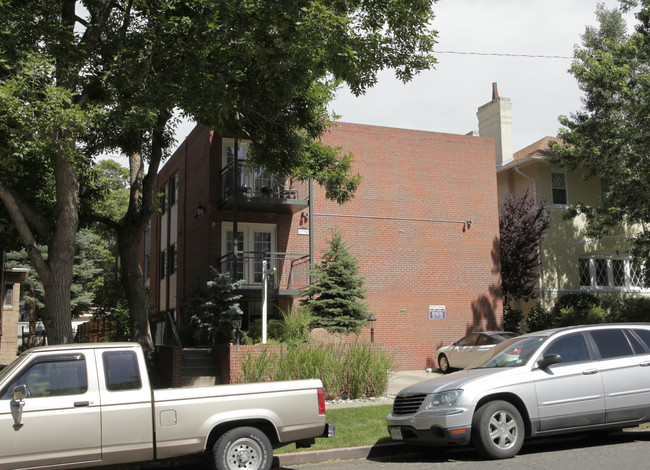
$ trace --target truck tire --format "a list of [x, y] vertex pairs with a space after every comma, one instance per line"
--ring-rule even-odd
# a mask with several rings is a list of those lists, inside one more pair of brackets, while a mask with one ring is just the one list
[[252, 427], [241, 427], [230, 430], [224, 434], [218, 439], [213, 448], [214, 466], [216, 470], [238, 470], [242, 469], [255, 470], [268, 470], [271, 468], [273, 459], [272, 450], [272, 446], [269, 439], [263, 432], [256, 428]]
[[450, 372], [451, 370], [448, 359], [445, 354], [440, 354], [438, 358], [438, 363], [440, 371], [445, 374]]
[[522, 417], [517, 408], [509, 402], [498, 400], [484, 404], [477, 410], [472, 421], [471, 440], [475, 447], [485, 456], [492, 459], [502, 459], [514, 457], [519, 451], [523, 445], [525, 429]]

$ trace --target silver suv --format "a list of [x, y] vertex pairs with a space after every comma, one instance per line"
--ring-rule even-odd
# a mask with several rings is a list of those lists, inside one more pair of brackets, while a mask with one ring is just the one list
[[587, 430], [630, 427], [650, 420], [650, 323], [610, 324], [563, 328], [533, 333], [511, 339], [496, 346], [464, 370], [432, 379], [404, 389], [396, 396], [392, 413], [387, 416], [388, 430], [393, 439], [413, 444], [436, 445], [460, 445], [472, 443], [485, 456], [496, 459], [512, 457], [518, 453], [525, 438]]

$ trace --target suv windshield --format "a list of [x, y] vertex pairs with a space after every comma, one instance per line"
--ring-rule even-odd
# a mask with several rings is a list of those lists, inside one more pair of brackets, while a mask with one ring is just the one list
[[502, 342], [478, 358], [466, 368], [468, 369], [485, 368], [518, 367], [526, 363], [531, 356], [537, 351], [539, 347], [546, 338], [546, 336], [531, 336], [527, 337], [518, 337]]

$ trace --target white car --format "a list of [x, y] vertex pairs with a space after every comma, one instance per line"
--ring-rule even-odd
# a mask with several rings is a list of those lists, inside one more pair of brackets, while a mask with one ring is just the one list
[[513, 332], [495, 331], [470, 333], [458, 341], [453, 343], [449, 346], [442, 347], [438, 351], [438, 362], [439, 368], [442, 373], [447, 373], [454, 369], [462, 369], [466, 367], [476, 359], [499, 343], [516, 336]]

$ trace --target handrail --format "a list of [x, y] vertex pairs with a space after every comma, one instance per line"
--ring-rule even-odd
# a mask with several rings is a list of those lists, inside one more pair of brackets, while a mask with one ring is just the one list
[[175, 322], [172, 316], [170, 311], [167, 311], [167, 319], [169, 322], [172, 329], [173, 334], [178, 345], [181, 349], [181, 353], [184, 360], [185, 356], [181, 339], [179, 334], [177, 330]]

